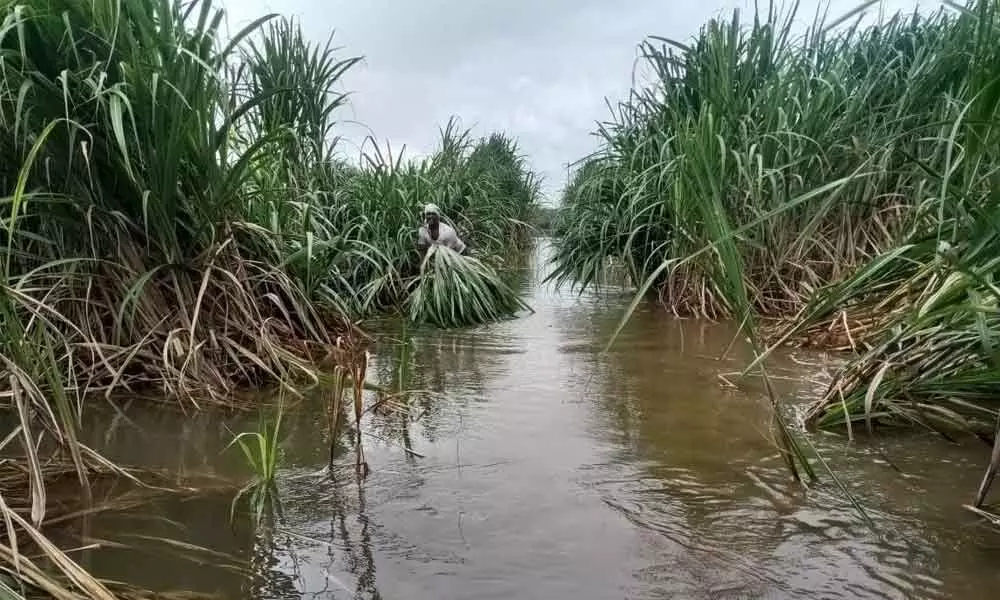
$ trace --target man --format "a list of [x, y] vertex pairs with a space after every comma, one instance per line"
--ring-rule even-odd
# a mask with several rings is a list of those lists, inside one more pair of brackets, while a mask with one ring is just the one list
[[460, 239], [453, 228], [440, 220], [440, 209], [434, 204], [427, 204], [424, 208], [423, 215], [425, 223], [419, 228], [417, 245], [422, 255], [433, 244], [443, 245], [463, 255], [467, 254], [468, 248], [464, 242]]

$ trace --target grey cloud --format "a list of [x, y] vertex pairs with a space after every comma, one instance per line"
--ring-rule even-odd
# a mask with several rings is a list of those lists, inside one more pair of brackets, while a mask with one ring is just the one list
[[[566, 165], [594, 149], [593, 124], [608, 116], [604, 97], [621, 98], [628, 92], [637, 44], [648, 34], [687, 39], [708, 19], [738, 7], [746, 10], [753, 3], [733, 0], [633, 0], [619, 4], [604, 0], [509, 0], [502, 2], [463, 0], [364, 0], [227, 0], [232, 27], [269, 11], [299, 17], [307, 36], [322, 42], [335, 28], [334, 44], [344, 46], [343, 55], [364, 55], [365, 61], [345, 77], [344, 86], [353, 92], [352, 111], [345, 116], [364, 125], [344, 123], [339, 130], [349, 142], [344, 151], [354, 152], [370, 132], [380, 141], [390, 140], [394, 151], [406, 144], [409, 156], [430, 153], [439, 141], [439, 129], [455, 114], [478, 135], [501, 129], [518, 139], [522, 151], [546, 181], [545, 190], [553, 201], [565, 179]], [[858, 4], [853, 0], [834, 0], [830, 4], [831, 15], [842, 14]], [[885, 0], [882, 5], [889, 11], [913, 8], [913, 0]], [[802, 0], [800, 20], [812, 19], [818, 1]]]

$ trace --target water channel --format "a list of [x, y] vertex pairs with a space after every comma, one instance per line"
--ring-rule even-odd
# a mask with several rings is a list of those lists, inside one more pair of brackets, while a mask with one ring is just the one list
[[[876, 523], [872, 532], [821, 469], [821, 482], [807, 490], [790, 478], [775, 448], [761, 385], [731, 376], [748, 358], [738, 346], [723, 357], [734, 335], [731, 325], [672, 319], [654, 306], [642, 306], [608, 355], [599, 354], [631, 298], [621, 293], [579, 295], [540, 284], [549, 247], [541, 241], [527, 267], [524, 296], [536, 313], [473, 330], [418, 332], [411, 336], [407, 388], [423, 391], [410, 397], [410, 410], [371, 415], [365, 420], [365, 447], [372, 474], [360, 484], [354, 476], [352, 449], [342, 451], [332, 477], [327, 472], [326, 418], [320, 401], [302, 403], [285, 416], [279, 485], [283, 519], [271, 533], [254, 532], [243, 519], [229, 526], [231, 489], [184, 498], [166, 497], [94, 518], [87, 535], [109, 547], [77, 557], [102, 576], [154, 590], [187, 590], [224, 598], [546, 599], [781, 598], [993, 598], [1000, 579], [1000, 533], [989, 531], [962, 507], [973, 495], [989, 452], [980, 442], [951, 444], [919, 431], [849, 443], [844, 435], [816, 434], [811, 438]], [[123, 416], [90, 424], [87, 441], [113, 458], [185, 474], [214, 473], [231, 478], [247, 476], [238, 452], [225, 449], [235, 431], [253, 429], [254, 420], [154, 410], [135, 404]], [[815, 397], [834, 362], [820, 353], [786, 351], [770, 363], [781, 393], [795, 406]], [[399, 349], [387, 341], [380, 345], [369, 378], [384, 385], [397, 385]]]

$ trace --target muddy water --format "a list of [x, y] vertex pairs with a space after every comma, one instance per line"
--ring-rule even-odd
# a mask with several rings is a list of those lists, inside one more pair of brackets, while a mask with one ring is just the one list
[[[252, 532], [243, 519], [229, 527], [230, 490], [186, 499], [166, 499], [92, 521], [89, 537], [127, 545], [87, 553], [80, 558], [102, 575], [156, 590], [185, 589], [231, 598], [541, 599], [706, 598], [987, 598], [1000, 580], [1000, 535], [986, 531], [960, 507], [974, 492], [987, 451], [972, 442], [952, 446], [922, 434], [851, 443], [840, 436], [818, 435], [812, 438], [846, 486], [861, 500], [877, 529], [869, 529], [825, 474], [808, 492], [790, 479], [771, 443], [767, 408], [753, 380], [729, 389], [723, 378], [746, 360], [738, 348], [723, 358], [733, 332], [728, 326], [673, 320], [651, 307], [641, 308], [609, 355], [599, 354], [629, 298], [558, 293], [537, 283], [546, 251], [543, 244], [528, 267], [525, 293], [536, 314], [467, 332], [413, 332], [407, 357], [393, 343], [382, 344], [370, 377], [385, 385], [422, 390], [401, 407], [366, 419], [365, 449], [373, 473], [361, 484], [354, 478], [352, 449], [345, 446], [330, 477], [321, 399], [309, 400], [286, 417], [279, 485], [283, 518], [272, 532]], [[223, 450], [233, 430], [253, 428], [253, 423], [203, 414], [190, 418], [132, 407], [110, 424], [94, 424], [89, 441], [112, 456], [188, 474], [246, 475], [237, 454]], [[776, 358], [772, 367], [782, 393], [798, 405], [814, 396], [830, 363], [821, 354], [792, 353]], [[163, 540], [174, 539], [219, 553], [198, 552]]]

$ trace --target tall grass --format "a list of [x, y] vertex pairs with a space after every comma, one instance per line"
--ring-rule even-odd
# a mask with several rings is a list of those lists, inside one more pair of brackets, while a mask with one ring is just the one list
[[5, 532], [15, 567], [26, 539], [64, 576], [48, 582], [15, 568], [14, 573], [58, 596], [110, 597], [103, 588], [37, 532], [45, 518], [48, 451], [70, 455], [86, 499], [91, 468], [109, 463], [77, 441], [75, 432], [89, 395], [116, 391], [157, 389], [199, 406], [206, 399], [222, 401], [235, 385], [312, 375], [308, 344], [329, 345], [331, 333], [351, 334], [349, 323], [322, 317], [280, 265], [280, 254], [260, 252], [269, 247], [267, 234], [245, 220], [252, 170], [271, 137], [241, 145], [236, 132], [247, 130], [249, 115], [266, 97], [238, 94], [228, 73], [240, 42], [254, 33], [254, 26], [238, 33], [227, 46], [220, 37], [222, 14], [208, 2], [92, 2], [57, 0], [53, 2], [2, 3], [0, 39], [0, 184], [4, 186], [0, 295], [0, 388], [19, 416], [20, 452], [7, 448], [9, 458], [25, 461], [31, 498], [30, 525], [18, 510], [5, 510]]
[[246, 464], [252, 473], [251, 479], [234, 497], [231, 507], [230, 518], [234, 517], [237, 505], [243, 500], [248, 507], [254, 524], [259, 526], [267, 515], [281, 514], [276, 479], [282, 434], [281, 425], [284, 415], [284, 393], [282, 392], [273, 416], [260, 414], [257, 431], [245, 431], [235, 435], [227, 447], [238, 446]]
[[[266, 96], [240, 96], [225, 77], [238, 42], [253, 31], [243, 30], [225, 47], [218, 34], [223, 15], [208, 2], [59, 2], [6, 6], [0, 96], [4, 133], [0, 179], [14, 194], [5, 200], [5, 297], [16, 318], [4, 320], [12, 327], [49, 328], [58, 342], [57, 359], [78, 387], [92, 391], [158, 385], [171, 395], [190, 396], [195, 392], [226, 393], [234, 383], [257, 383], [310, 370], [303, 357], [290, 351], [288, 339], [330, 343], [327, 324], [284, 270], [266, 232], [244, 218], [252, 170], [273, 137], [266, 135], [252, 144], [239, 144], [236, 133]], [[19, 335], [3, 335], [4, 355]]]
[[[602, 147], [581, 164], [567, 188], [558, 230], [555, 281], [588, 286], [595, 282], [610, 257], [624, 262], [641, 285], [640, 296], [652, 290], [675, 313], [734, 318], [745, 324], [759, 356], [749, 368], [762, 368], [768, 352], [784, 343], [805, 343], [844, 347], [858, 352], [807, 416], [807, 423], [822, 426], [883, 423], [903, 420], [940, 431], [971, 430], [995, 448], [974, 505], [981, 506], [1000, 462], [1000, 422], [995, 398], [1000, 380], [997, 361], [995, 268], [1000, 217], [996, 204], [1000, 26], [997, 3], [984, 0], [950, 5], [929, 15], [897, 15], [863, 28], [857, 19], [870, 2], [832, 22], [821, 15], [801, 37], [791, 35], [794, 10], [753, 15], [752, 22], [712, 20], [690, 43], [652, 38], [640, 47], [654, 85], [637, 88], [598, 131]], [[786, 326], [762, 330], [753, 324], [761, 316], [787, 318]]]
[[[103, 590], [34, 533], [46, 517], [46, 451], [70, 456], [85, 496], [92, 469], [114, 467], [75, 438], [80, 415], [96, 396], [158, 391], [178, 399], [185, 408], [227, 403], [236, 387], [279, 381], [284, 387], [320, 381], [318, 359], [325, 355], [352, 375], [358, 405], [370, 339], [352, 324], [355, 318], [403, 302], [394, 297], [408, 273], [421, 203], [433, 200], [444, 208], [469, 240], [492, 253], [514, 238], [535, 202], [538, 187], [511, 140], [499, 134], [476, 142], [449, 125], [440, 151], [420, 164], [371, 153], [358, 168], [338, 154], [332, 127], [347, 97], [337, 89], [341, 78], [359, 59], [342, 57], [330, 43], [315, 45], [303, 37], [296, 23], [266, 15], [229, 38], [223, 36], [224, 13], [209, 0], [32, 0], [0, 3], [0, 215], [0, 394], [20, 418], [2, 450], [26, 466], [29, 509], [3, 509], [7, 556], [18, 556], [17, 535], [31, 539], [61, 572], [62, 596], [106, 597]], [[23, 579], [44, 587], [52, 583], [22, 572]], [[274, 471], [268, 455], [261, 464]]]
[[429, 202], [436, 203], [467, 244], [493, 268], [506, 269], [505, 258], [526, 241], [529, 217], [537, 204], [540, 183], [525, 164], [515, 142], [501, 133], [474, 140], [468, 131], [460, 130], [453, 118], [441, 132], [439, 147], [431, 156], [420, 160], [406, 160], [402, 151], [395, 154], [372, 143], [362, 157], [361, 167], [342, 175], [343, 184], [333, 202], [323, 212], [336, 236], [337, 252], [329, 254], [319, 269], [332, 275], [323, 283], [325, 291], [342, 299], [350, 313], [365, 316], [384, 310], [406, 315], [405, 306], [414, 278], [419, 275], [422, 258], [414, 248], [423, 206]]
[[[644, 69], [654, 83], [637, 88], [598, 129], [601, 148], [580, 165], [566, 191], [553, 280], [588, 284], [608, 258], [620, 259], [640, 282], [656, 273], [654, 290], [674, 312], [718, 318], [734, 316], [737, 311], [724, 291], [727, 270], [718, 251], [704, 253], [686, 263], [656, 272], [665, 260], [689, 256], [719, 239], [718, 222], [738, 232], [736, 249], [743, 261], [742, 284], [756, 313], [769, 316], [793, 315], [819, 286], [838, 279], [892, 244], [904, 224], [903, 211], [925, 176], [906, 158], [934, 151], [922, 128], [937, 122], [940, 99], [961, 80], [968, 67], [953, 55], [938, 57], [949, 46], [971, 47], [971, 42], [949, 29], [950, 17], [942, 13], [927, 18], [898, 15], [872, 29], [819, 18], [802, 37], [792, 36], [795, 5], [786, 12], [773, 10], [744, 21], [736, 11], [731, 20], [712, 20], [688, 43], [652, 37], [640, 46]], [[842, 184], [814, 195], [807, 194], [835, 182]], [[808, 197], [790, 206], [791, 198]]]
[[983, 0], [964, 7], [947, 25], [965, 43], [948, 48], [952, 61], [965, 63], [965, 79], [940, 103], [936, 126], [925, 131], [934, 151], [914, 158], [911, 167], [924, 173], [920, 193], [913, 196], [912, 223], [893, 247], [844, 279], [820, 290], [799, 317], [782, 332], [787, 339], [842, 314], [843, 332], [858, 352], [807, 415], [808, 424], [826, 426], [862, 423], [871, 430], [876, 424], [911, 423], [949, 437], [957, 431], [973, 433], [992, 447], [991, 458], [972, 505], [982, 507], [1000, 464], [1000, 356], [997, 352], [1000, 258], [1000, 196], [996, 190], [1000, 165], [998, 126], [1000, 122], [1000, 6]]

